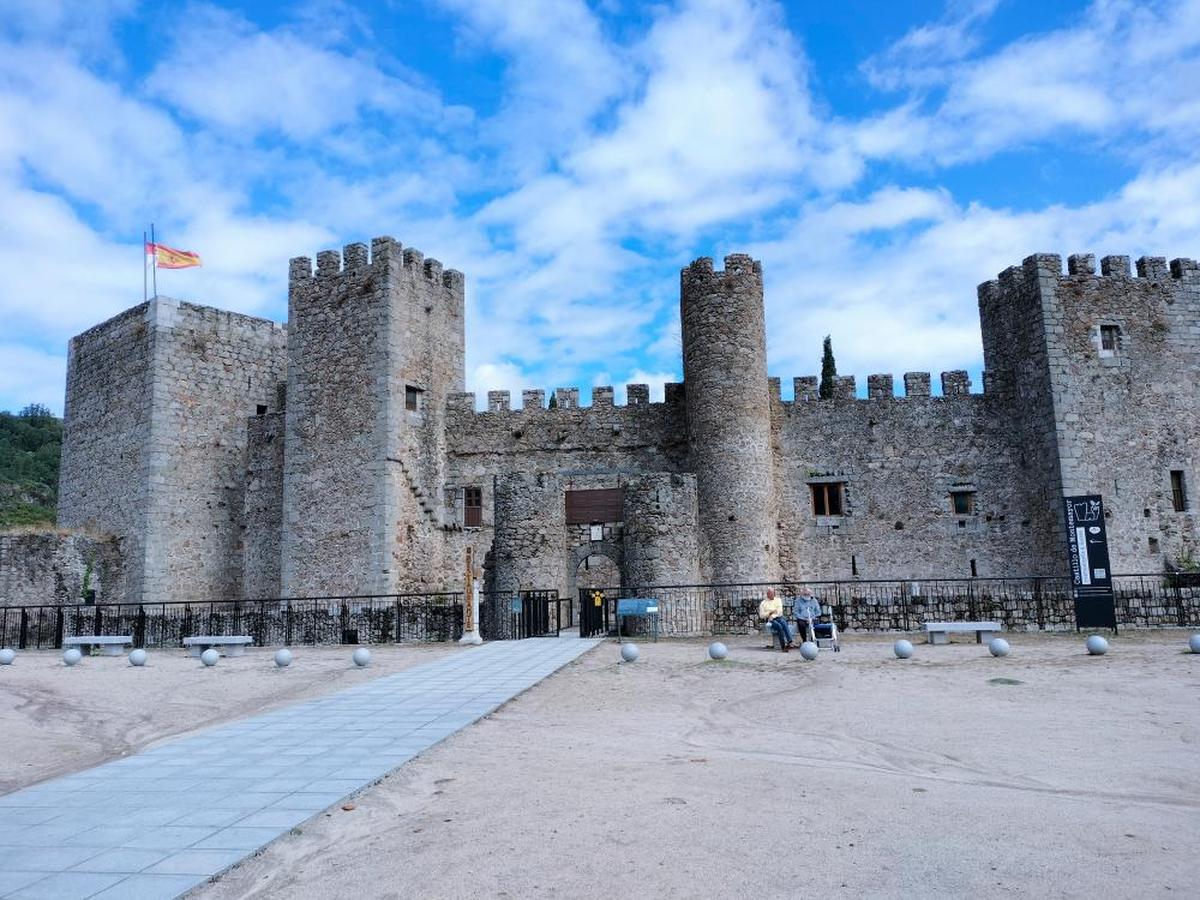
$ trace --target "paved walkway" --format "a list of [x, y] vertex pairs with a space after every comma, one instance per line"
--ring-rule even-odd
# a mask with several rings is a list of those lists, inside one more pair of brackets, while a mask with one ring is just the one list
[[524, 691], [597, 644], [595, 640], [562, 637], [491, 643], [317, 699], [164, 743], [154, 749], [0, 797], [0, 898], [120, 898], [124, 900], [176, 897], [249, 856], [279, 836], [365, 786]]

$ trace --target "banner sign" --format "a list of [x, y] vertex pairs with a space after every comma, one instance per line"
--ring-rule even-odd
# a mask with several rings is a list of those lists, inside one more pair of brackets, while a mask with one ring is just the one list
[[1102, 498], [1098, 495], [1084, 495], [1064, 498], [1064, 510], [1077, 628], [1091, 628], [1104, 627], [1116, 629], [1115, 609]]

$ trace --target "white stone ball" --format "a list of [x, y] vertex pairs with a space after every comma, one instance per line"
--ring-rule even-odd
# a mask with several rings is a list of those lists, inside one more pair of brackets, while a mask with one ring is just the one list
[[205, 667], [213, 667], [218, 663], [219, 657], [218, 651], [212, 648], [209, 648], [202, 653], [200, 658], [202, 663]]
[[992, 656], [997, 657], [1005, 657], [1009, 655], [1010, 651], [1010, 645], [1004, 638], [995, 637], [989, 643], [988, 648]]
[[912, 657], [914, 650], [912, 643], [904, 639], [895, 641], [893, 649], [897, 658], [902, 659], [908, 659]]
[[145, 665], [148, 657], [147, 650], [138, 648], [131, 651], [128, 657], [130, 665], [137, 667], [141, 667]]
[[1188, 645], [1191, 652], [1194, 653], [1200, 654], [1200, 633], [1190, 635]]
[[1103, 655], [1108, 651], [1109, 647], [1107, 640], [1103, 637], [1099, 635], [1093, 635], [1088, 637], [1086, 644], [1087, 652], [1091, 655]]
[[819, 647], [815, 642], [805, 641], [800, 644], [799, 651], [802, 657], [806, 660], [811, 661], [816, 659], [819, 652]]
[[283, 648], [274, 653], [274, 661], [276, 666], [280, 668], [285, 668], [289, 666], [293, 660], [293, 654], [288, 648]]
[[16, 657], [15, 651], [9, 648], [0, 649], [0, 665], [11, 665]]
[[712, 642], [708, 648], [708, 654], [711, 659], [716, 660], [721, 660], [726, 658], [728, 654], [728, 650], [725, 644], [721, 642]]
[[622, 644], [620, 653], [622, 660], [628, 663], [632, 663], [638, 659], [640, 654], [638, 649], [635, 645], [628, 643]]
[[66, 666], [72, 667], [79, 663], [82, 658], [82, 653], [78, 648], [72, 647], [63, 652], [63, 661]]
[[371, 657], [370, 651], [364, 647], [359, 647], [352, 653], [352, 659], [355, 665], [359, 667], [365, 667], [370, 663]]

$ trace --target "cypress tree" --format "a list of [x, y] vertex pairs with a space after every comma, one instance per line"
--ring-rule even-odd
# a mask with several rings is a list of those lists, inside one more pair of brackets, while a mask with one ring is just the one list
[[557, 402], [555, 390], [551, 388], [548, 406], [549, 409], [553, 409], [557, 408]]
[[832, 351], [831, 338], [827, 335], [824, 339], [820, 381], [818, 394], [821, 399], [831, 399], [834, 394], [834, 381], [837, 376], [836, 362]]

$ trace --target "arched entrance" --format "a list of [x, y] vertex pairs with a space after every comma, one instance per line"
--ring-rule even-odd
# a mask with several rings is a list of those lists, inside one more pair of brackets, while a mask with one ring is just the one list
[[616, 588], [622, 584], [622, 553], [619, 545], [605, 541], [595, 541], [582, 544], [568, 551], [567, 558], [567, 596], [571, 598], [574, 620], [578, 621], [579, 588]]

